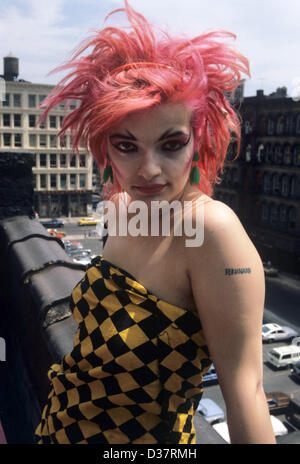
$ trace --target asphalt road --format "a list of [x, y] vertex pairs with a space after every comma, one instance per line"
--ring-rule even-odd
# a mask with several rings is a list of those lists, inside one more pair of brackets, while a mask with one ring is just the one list
[[[300, 332], [300, 282], [294, 281], [283, 276], [279, 278], [266, 278], [266, 293], [265, 304], [264, 323], [271, 322], [275, 322], [292, 327]], [[266, 392], [273, 392], [278, 391], [293, 395], [300, 392], [300, 384], [290, 377], [290, 368], [278, 370], [272, 367], [266, 362], [267, 356], [267, 352], [274, 347], [285, 345], [284, 341], [271, 344], [267, 344], [263, 346], [263, 368], [264, 388]], [[84, 238], [84, 235], [96, 228], [93, 226], [88, 226], [80, 227], [75, 224], [67, 224], [64, 229], [72, 239], [79, 238], [85, 248], [90, 248], [93, 254], [101, 254], [102, 250], [102, 241], [98, 238]], [[226, 408], [220, 387], [218, 383], [214, 385], [209, 385], [204, 388], [203, 398], [210, 398], [218, 404], [223, 410], [226, 418]], [[217, 437], [210, 437], [206, 430], [201, 423], [200, 418], [196, 416], [195, 421], [195, 426], [197, 433], [197, 443], [222, 443]], [[278, 416], [284, 421], [284, 416]]]

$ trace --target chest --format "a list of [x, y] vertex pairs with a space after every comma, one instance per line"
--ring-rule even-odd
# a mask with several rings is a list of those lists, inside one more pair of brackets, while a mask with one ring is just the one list
[[184, 253], [180, 237], [132, 237], [108, 236], [102, 255], [107, 260], [129, 273], [151, 293], [163, 300], [176, 306], [196, 312], [196, 309], [191, 290]]

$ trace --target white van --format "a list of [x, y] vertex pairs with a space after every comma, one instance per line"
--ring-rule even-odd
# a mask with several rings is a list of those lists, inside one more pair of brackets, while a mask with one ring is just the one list
[[300, 347], [295, 345], [286, 345], [288, 346], [283, 346], [276, 348], [274, 348], [267, 353], [267, 358], [269, 362], [278, 368], [283, 367], [287, 367], [292, 364], [294, 364], [300, 360]]

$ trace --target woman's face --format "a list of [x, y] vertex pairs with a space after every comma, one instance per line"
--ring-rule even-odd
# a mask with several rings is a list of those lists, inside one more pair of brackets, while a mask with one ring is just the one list
[[190, 123], [191, 117], [191, 112], [184, 104], [164, 104], [146, 111], [129, 114], [122, 123], [108, 134], [108, 152], [114, 172], [121, 186], [130, 196], [134, 200], [142, 200], [146, 202], [154, 200], [164, 200], [171, 201], [182, 198], [186, 188], [191, 187], [188, 182], [193, 153], [194, 141], [192, 128]]

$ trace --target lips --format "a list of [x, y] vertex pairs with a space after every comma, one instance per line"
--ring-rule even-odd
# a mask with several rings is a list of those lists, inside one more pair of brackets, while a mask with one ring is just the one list
[[132, 188], [136, 189], [141, 192], [146, 193], [157, 193], [161, 191], [167, 184], [142, 184], [144, 185], [135, 186]]

